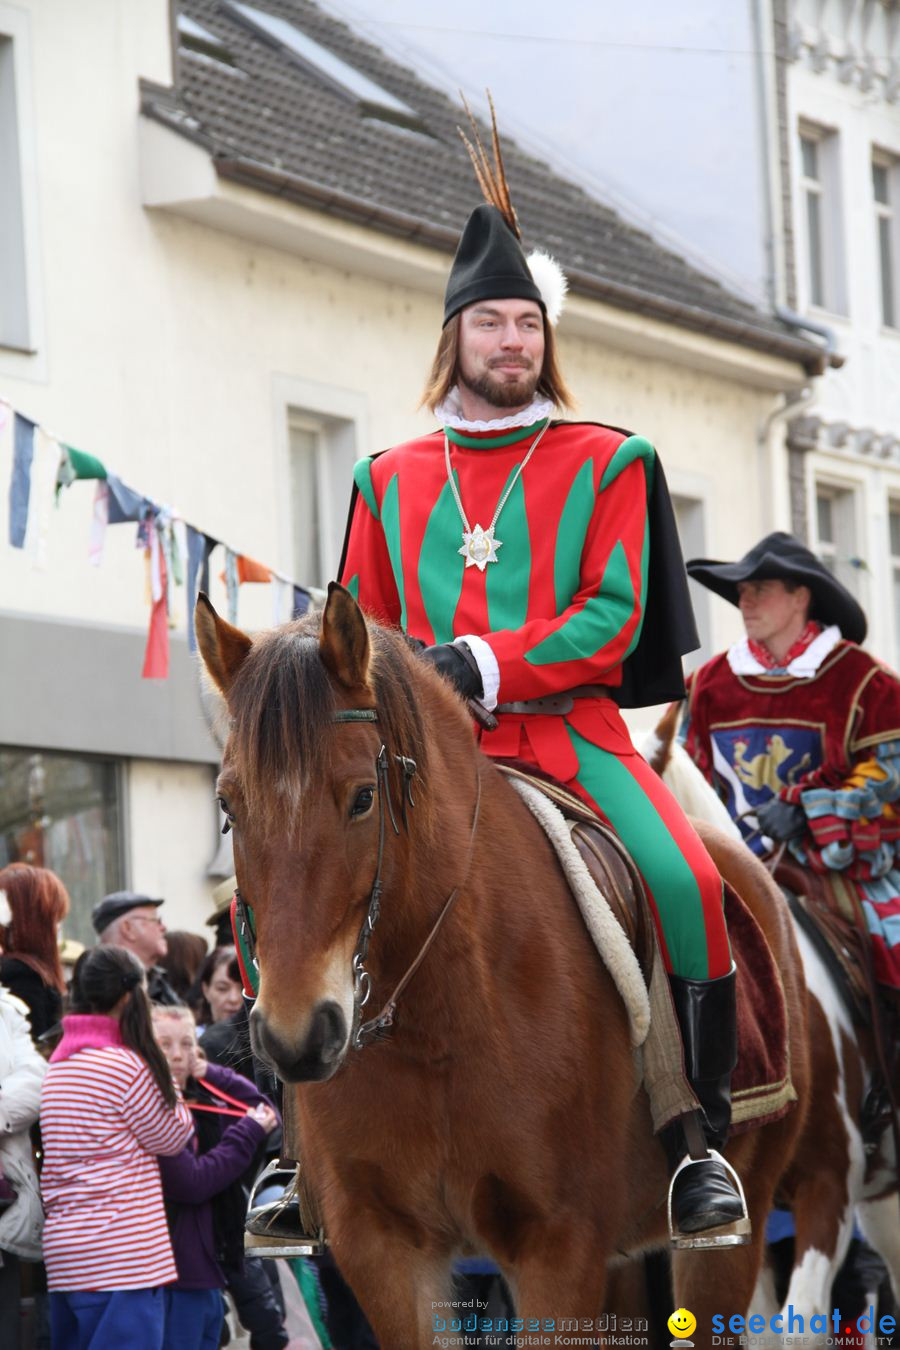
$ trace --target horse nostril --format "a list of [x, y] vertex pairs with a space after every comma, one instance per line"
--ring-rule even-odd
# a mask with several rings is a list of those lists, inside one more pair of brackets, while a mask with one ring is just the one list
[[329, 1078], [338, 1066], [347, 1043], [347, 1026], [343, 1011], [337, 1002], [329, 1000], [317, 1006], [312, 1015], [306, 1037], [299, 1043], [285, 1043], [271, 1028], [258, 1008], [253, 1009], [250, 1019], [251, 1043], [255, 1053], [272, 1067], [283, 1081], [296, 1082]]

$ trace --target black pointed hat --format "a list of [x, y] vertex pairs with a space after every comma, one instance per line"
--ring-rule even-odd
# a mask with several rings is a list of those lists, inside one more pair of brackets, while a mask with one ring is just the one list
[[551, 324], [555, 325], [563, 308], [567, 283], [559, 264], [541, 249], [526, 257], [521, 244], [521, 234], [506, 180], [493, 102], [488, 91], [491, 116], [492, 160], [488, 155], [477, 124], [464, 100], [474, 143], [459, 129], [486, 202], [473, 210], [463, 229], [445, 291], [444, 325], [462, 309], [481, 300], [513, 298], [531, 300], [538, 304]]
[[522, 247], [500, 210], [493, 205], [481, 204], [473, 210], [466, 223], [454, 258], [445, 293], [444, 310], [444, 324], [463, 308], [480, 300], [515, 298], [535, 301], [542, 310], [546, 309], [541, 293], [531, 273]]
[[794, 537], [784, 532], [775, 532], [768, 535], [739, 560], [732, 563], [706, 559], [691, 559], [685, 564], [689, 576], [733, 604], [738, 605], [738, 582], [771, 579], [796, 582], [808, 586], [813, 596], [812, 612], [814, 619], [825, 625], [838, 625], [844, 638], [861, 644], [866, 638], [867, 624], [865, 612], [852, 594], [807, 547]]

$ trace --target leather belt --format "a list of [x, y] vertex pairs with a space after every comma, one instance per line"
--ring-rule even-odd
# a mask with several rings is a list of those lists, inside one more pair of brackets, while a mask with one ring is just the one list
[[563, 715], [572, 711], [576, 698], [608, 698], [613, 695], [610, 687], [597, 684], [587, 684], [572, 688], [559, 694], [528, 700], [498, 704], [493, 711], [498, 714], [531, 715]]

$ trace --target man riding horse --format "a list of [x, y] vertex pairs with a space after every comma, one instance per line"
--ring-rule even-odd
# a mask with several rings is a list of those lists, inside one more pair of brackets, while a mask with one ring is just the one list
[[688, 753], [723, 799], [750, 847], [762, 855], [783, 844], [796, 865], [853, 894], [868, 927], [875, 980], [888, 990], [900, 988], [900, 811], [900, 679], [858, 646], [866, 638], [866, 616], [856, 599], [813, 553], [789, 534], [769, 534], [736, 563], [692, 559], [686, 566], [691, 577], [740, 608], [747, 636], [693, 674], [683, 734]]
[[[368, 614], [424, 643], [422, 654], [460, 693], [492, 710], [500, 726], [480, 736], [485, 754], [526, 762], [564, 782], [619, 833], [640, 871], [657, 925], [684, 1043], [687, 1071], [702, 1110], [700, 1122], [709, 1149], [723, 1148], [730, 1124], [730, 1081], [736, 1058], [735, 976], [724, 919], [722, 882], [713, 863], [672, 796], [633, 748], [619, 708], [657, 703], [683, 694], [680, 655], [697, 644], [663, 467], [647, 439], [601, 423], [559, 420], [558, 409], [572, 405], [558, 362], [554, 329], [566, 285], [560, 270], [545, 254], [526, 259], [500, 165], [495, 178], [482, 151], [480, 167], [488, 203], [474, 209], [464, 228], [446, 287], [443, 328], [423, 401], [437, 416], [441, 429], [361, 461], [355, 468], [355, 491], [340, 578]], [[681, 1121], [661, 1132], [674, 1177], [672, 1213], [676, 1232], [710, 1235], [745, 1218], [743, 1201], [718, 1154], [689, 1158]]]

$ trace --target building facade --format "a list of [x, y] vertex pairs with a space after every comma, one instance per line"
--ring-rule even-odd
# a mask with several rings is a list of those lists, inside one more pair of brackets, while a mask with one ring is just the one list
[[[334, 576], [355, 458], [429, 429], [417, 400], [439, 331], [443, 287], [453, 243], [476, 193], [455, 136], [456, 108], [305, 0], [273, 0], [258, 8], [200, 0], [170, 10], [163, 0], [0, 0], [0, 269], [0, 392], [7, 414], [0, 436], [0, 474], [12, 473], [17, 413], [36, 424], [35, 469], [61, 443], [92, 454], [149, 502], [310, 589]], [[0, 585], [0, 863], [20, 856], [58, 869], [74, 894], [70, 935], [89, 940], [89, 907], [104, 891], [127, 885], [165, 899], [168, 926], [201, 929], [217, 879], [231, 868], [220, 846], [214, 784], [220, 748], [187, 639], [189, 601], [185, 585], [172, 589], [169, 679], [140, 678], [149, 615], [144, 562], [132, 522], [108, 526], [101, 565], [90, 555], [94, 484], [75, 481], [45, 515], [37, 547], [9, 548], [6, 493], [0, 505], [3, 557]], [[574, 292], [560, 331], [561, 358], [584, 417], [638, 429], [661, 447], [688, 551], [725, 554], [769, 525], [771, 492], [787, 475], [778, 411], [822, 363], [819, 349], [717, 285], [512, 146], [507, 161], [523, 219], [571, 270]], [[237, 621], [249, 630], [272, 623], [274, 587], [241, 585]], [[736, 616], [700, 609], [708, 650], [732, 636]], [[222, 548], [211, 559], [212, 601], [227, 611]]]
[[870, 649], [894, 666], [900, 668], [900, 6], [887, 0], [867, 0], [858, 4], [791, 0], [787, 35], [785, 120], [795, 244], [794, 307], [832, 331], [846, 363], [817, 382], [815, 393], [788, 431], [804, 505], [797, 526], [805, 526], [810, 543], [861, 599], [870, 618]]

